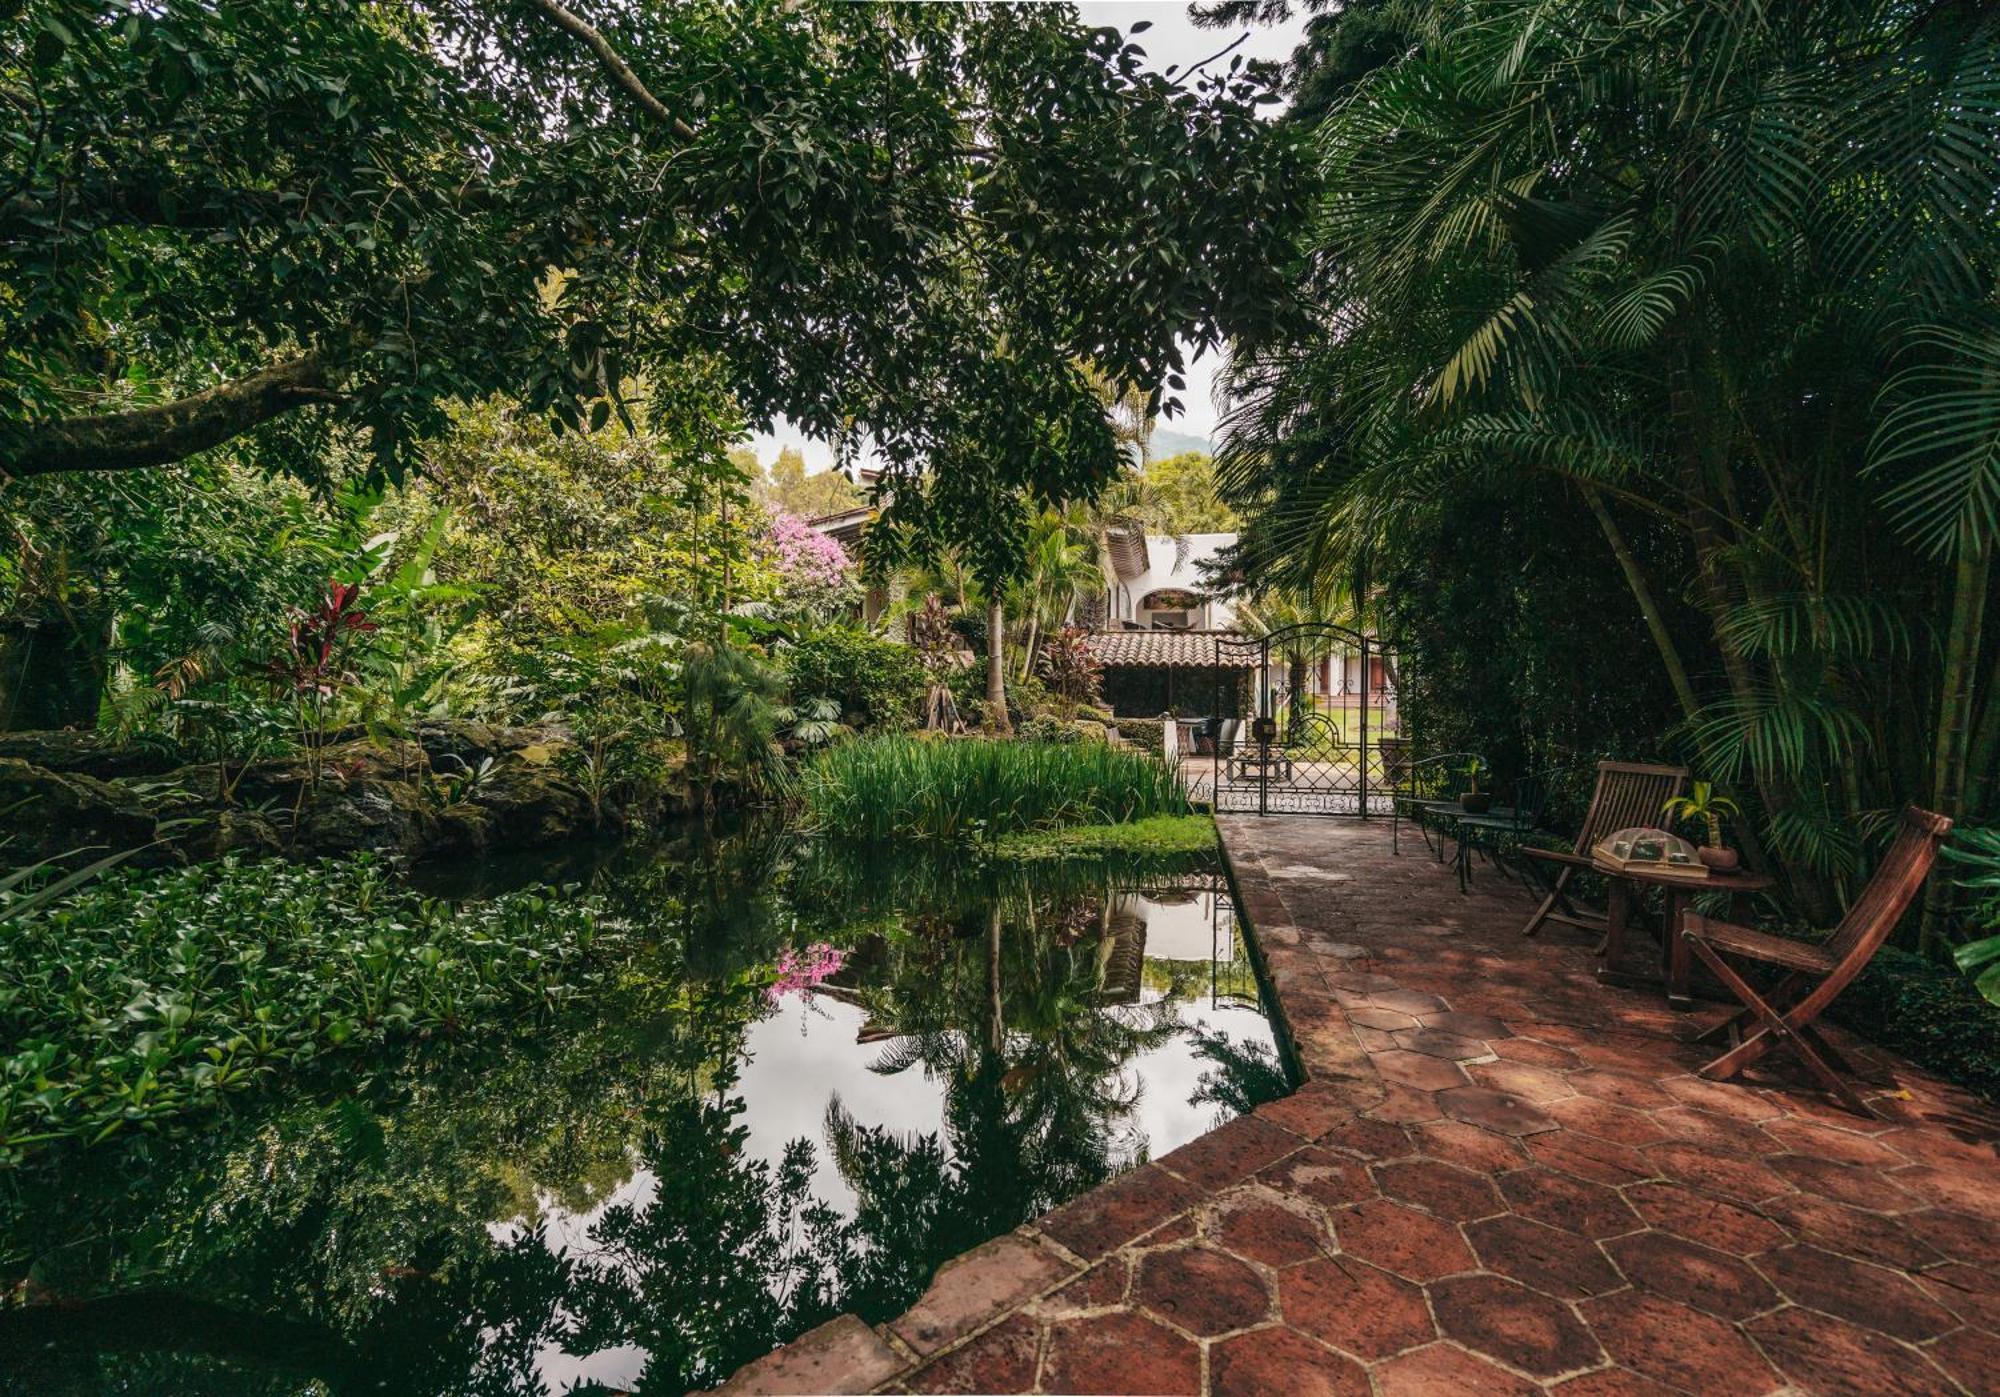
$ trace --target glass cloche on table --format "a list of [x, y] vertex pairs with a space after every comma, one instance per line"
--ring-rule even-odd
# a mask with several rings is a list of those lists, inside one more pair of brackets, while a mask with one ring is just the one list
[[1651, 827], [1634, 826], [1622, 829], [1597, 842], [1592, 849], [1593, 860], [1607, 870], [1687, 878], [1693, 880], [1705, 879], [1710, 871], [1699, 861], [1694, 845], [1669, 831]]

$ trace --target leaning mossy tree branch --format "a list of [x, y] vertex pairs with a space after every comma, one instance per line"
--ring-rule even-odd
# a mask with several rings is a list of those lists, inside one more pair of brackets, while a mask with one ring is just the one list
[[338, 402], [348, 370], [335, 367], [327, 354], [314, 350], [171, 402], [103, 414], [56, 420], [28, 429], [13, 446], [0, 452], [0, 477], [24, 477], [58, 472], [131, 470], [172, 464], [230, 441], [300, 407]]

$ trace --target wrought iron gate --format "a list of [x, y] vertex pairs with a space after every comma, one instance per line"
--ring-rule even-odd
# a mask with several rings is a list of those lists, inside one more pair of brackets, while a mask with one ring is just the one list
[[1196, 756], [1195, 794], [1210, 798], [1217, 812], [1370, 816], [1392, 813], [1393, 777], [1401, 752], [1396, 656], [1374, 637], [1337, 625], [1309, 621], [1253, 636], [1216, 635], [1217, 694], [1207, 752]]

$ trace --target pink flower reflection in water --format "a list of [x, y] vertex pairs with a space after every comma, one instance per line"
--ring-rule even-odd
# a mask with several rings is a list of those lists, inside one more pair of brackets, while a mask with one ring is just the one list
[[787, 949], [780, 953], [776, 966], [776, 979], [766, 990], [767, 999], [775, 1003], [788, 993], [810, 989], [836, 973], [847, 960], [847, 952], [824, 942], [815, 942], [800, 950]]

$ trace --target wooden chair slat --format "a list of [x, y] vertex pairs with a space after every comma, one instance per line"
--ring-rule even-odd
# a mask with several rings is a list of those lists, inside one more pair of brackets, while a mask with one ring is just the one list
[[[1579, 828], [1573, 854], [1586, 865], [1595, 843], [1620, 829], [1636, 825], [1659, 825], [1664, 802], [1684, 789], [1690, 773], [1683, 767], [1606, 760], [1599, 762], [1593, 795]], [[1522, 931], [1524, 936], [1534, 936], [1559, 908], [1568, 916], [1558, 919], [1574, 923], [1575, 910], [1568, 896], [1568, 884], [1580, 865], [1566, 864], [1548, 885], [1543, 901]], [[1593, 926], [1602, 917], [1593, 917]]]

